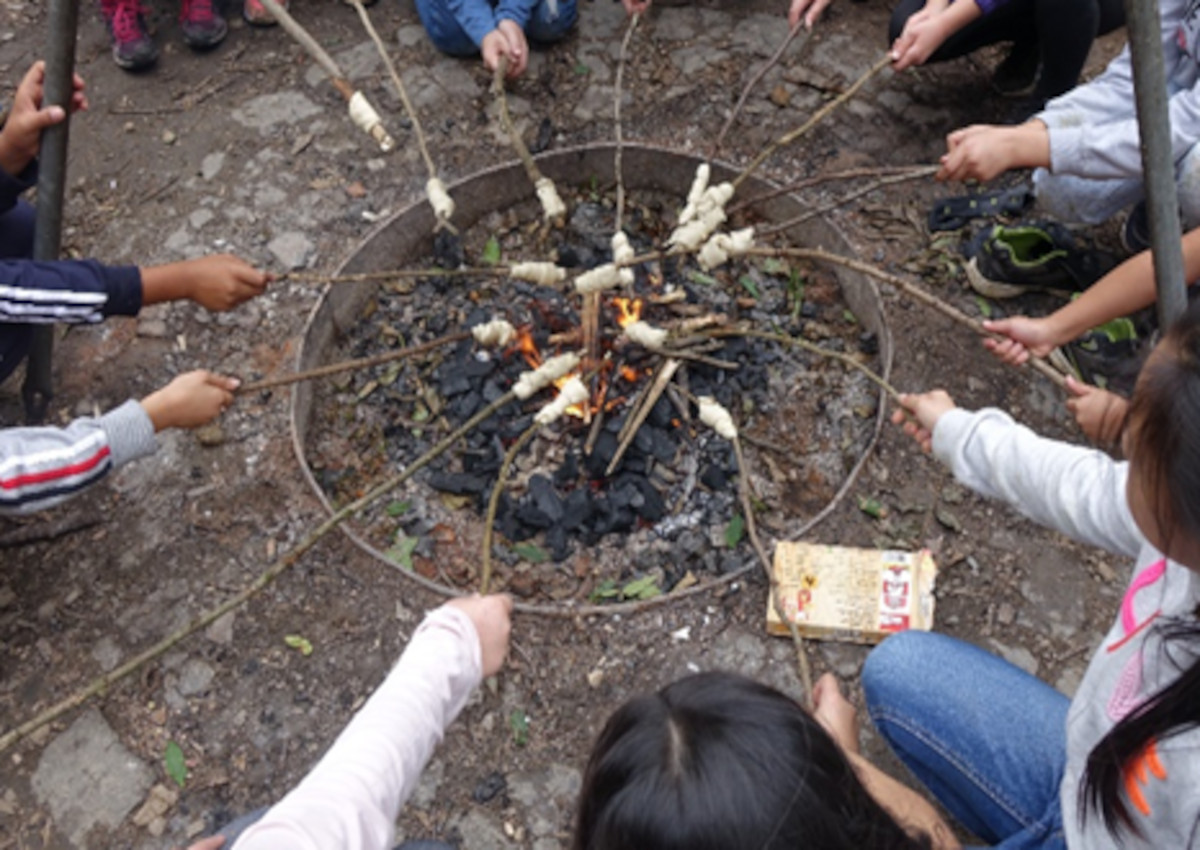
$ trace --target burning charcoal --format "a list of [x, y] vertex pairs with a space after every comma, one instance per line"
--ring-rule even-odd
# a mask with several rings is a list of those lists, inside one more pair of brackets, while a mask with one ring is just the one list
[[561, 521], [564, 515], [564, 509], [562, 501], [549, 478], [542, 475], [535, 475], [530, 478], [528, 491], [517, 509], [517, 517], [524, 523], [535, 528], [550, 528]]
[[[605, 430], [599, 436], [591, 453], [585, 457], [585, 465], [590, 479], [604, 479], [607, 468], [615, 455], [618, 446], [618, 442], [615, 435]], [[618, 471], [624, 464], [624, 458], [618, 466]]]
[[499, 433], [500, 438], [506, 442], [512, 442], [519, 438], [533, 423], [533, 414], [518, 414], [514, 417], [511, 411], [505, 415], [502, 410], [504, 416]]
[[652, 440], [651, 448], [648, 453], [660, 461], [667, 463], [673, 461], [678, 448], [677, 442], [668, 431], [658, 428], [649, 428]]
[[648, 424], [660, 429], [665, 429], [671, 427], [672, 421], [676, 415], [675, 408], [664, 395], [657, 400], [650, 413], [647, 419]]
[[479, 393], [472, 391], [457, 398], [451, 403], [450, 408], [452, 414], [458, 421], [465, 421], [475, 414], [482, 407], [484, 403]]
[[570, 269], [579, 268], [582, 264], [582, 259], [576, 246], [568, 244], [563, 244], [558, 247], [556, 263], [560, 266]]
[[547, 530], [544, 537], [545, 548], [549, 549], [553, 560], [557, 563], [563, 562], [570, 556], [572, 549], [569, 543], [567, 530], [560, 525], [555, 525]]
[[652, 522], [656, 522], [666, 514], [666, 505], [661, 495], [648, 479], [640, 475], [622, 475], [616, 483], [616, 490], [627, 495], [628, 503], [642, 519]]
[[499, 381], [494, 377], [488, 379], [484, 384], [482, 394], [486, 403], [491, 403], [496, 401], [504, 395], [506, 391]]
[[460, 372], [448, 376], [440, 382], [440, 389], [442, 394], [447, 397], [452, 397], [464, 394], [470, 391], [472, 387], [472, 382], [463, 374]]
[[476, 379], [483, 378], [493, 373], [496, 367], [496, 362], [490, 357], [473, 356], [467, 359], [461, 366], [462, 373], [471, 378]]
[[728, 477], [724, 471], [718, 466], [713, 464], [709, 464], [700, 475], [700, 482], [706, 487], [713, 491], [722, 491], [728, 484]]
[[564, 503], [564, 512], [560, 523], [563, 528], [569, 531], [573, 531], [584, 527], [590, 518], [593, 511], [592, 498], [590, 492], [586, 489], [581, 488], [573, 491], [568, 495]]
[[482, 495], [488, 488], [488, 482], [484, 477], [466, 473], [457, 473], [435, 472], [429, 476], [429, 485], [436, 490], [457, 495]]
[[479, 782], [472, 793], [472, 797], [475, 802], [482, 804], [489, 802], [507, 790], [507, 784], [505, 775], [498, 771], [494, 771]]
[[465, 256], [460, 237], [444, 228], [437, 231], [434, 240], [434, 256], [436, 264], [440, 267], [446, 269], [455, 269], [465, 265]]
[[577, 453], [569, 450], [562, 464], [553, 476], [554, 484], [559, 487], [566, 487], [573, 484], [578, 480], [579, 474], [579, 466]]
[[866, 331], [859, 335], [858, 346], [861, 353], [871, 356], [876, 356], [879, 352], [879, 341], [877, 335], [872, 332]]

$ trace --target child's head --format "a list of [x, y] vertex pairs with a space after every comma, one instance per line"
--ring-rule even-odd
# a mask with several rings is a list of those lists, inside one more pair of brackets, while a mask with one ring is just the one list
[[590, 757], [581, 793], [574, 846], [578, 850], [803, 850], [807, 848], [869, 850], [928, 846], [909, 838], [866, 792], [840, 748], [816, 721], [794, 701], [771, 688], [734, 674], [704, 673], [683, 679], [654, 694], [632, 699], [609, 719]]
[[1200, 303], [1192, 305], [1152, 352], [1140, 374], [1131, 404], [1125, 438], [1125, 452], [1130, 461], [1127, 498], [1132, 515], [1140, 530], [1155, 547], [1176, 562], [1200, 571]]

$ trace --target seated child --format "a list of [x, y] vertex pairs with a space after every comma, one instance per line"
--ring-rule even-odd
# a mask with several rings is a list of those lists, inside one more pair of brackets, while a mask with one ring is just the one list
[[1073, 700], [1003, 659], [968, 643], [939, 634], [911, 631], [889, 637], [870, 653], [861, 675], [869, 714], [897, 754], [952, 814], [991, 846], [1144, 850], [1195, 846], [1200, 817], [1200, 664], [1200, 476], [1200, 305], [1193, 305], [1151, 354], [1138, 379], [1123, 439], [1126, 463], [1100, 452], [1039, 437], [998, 410], [963, 411], [942, 391], [904, 397], [893, 421], [905, 423], [905, 431], [950, 467], [959, 482], [1081, 542], [1133, 559], [1136, 567], [1112, 627], [1096, 651]]
[[507, 59], [507, 74], [511, 79], [520, 76], [528, 65], [529, 47], [527, 39], [544, 44], [555, 42], [565, 37], [577, 18], [576, 0], [418, 0], [416, 6], [422, 22], [434, 45], [440, 50], [453, 56], [469, 56], [481, 54], [487, 68], [494, 72], [503, 57]]
[[[1013, 168], [1034, 168], [1034, 185], [1040, 207], [1046, 214], [1066, 222], [1096, 224], [1143, 200], [1142, 166], [1129, 51], [1127, 46], [1099, 77], [1055, 99], [1031, 120], [1018, 126], [975, 125], [950, 133], [938, 180], [990, 180]], [[1160, 3], [1162, 46], [1167, 73], [1172, 147], [1181, 213], [1186, 228], [1200, 227], [1200, 152], [1196, 146], [1200, 130], [1200, 22], [1188, 0], [1164, 0]]]
[[[734, 674], [710, 673], [687, 677], [654, 694], [635, 698], [612, 715], [598, 739], [585, 772], [573, 845], [578, 850], [791, 850], [808, 847], [824, 850], [911, 850], [930, 847], [930, 834], [940, 849], [959, 846], [928, 802], [860, 759], [854, 737], [852, 710], [828, 675], [815, 688], [816, 717], [783, 694]], [[455, 599], [428, 615], [393, 670], [309, 774], [273, 808], [238, 835], [229, 835], [233, 850], [292, 847], [362, 850], [391, 848], [396, 816], [446, 727], [462, 709], [483, 677], [498, 672], [508, 645], [510, 599], [492, 596]], [[215, 850], [223, 840], [210, 838], [193, 845], [192, 850]]]

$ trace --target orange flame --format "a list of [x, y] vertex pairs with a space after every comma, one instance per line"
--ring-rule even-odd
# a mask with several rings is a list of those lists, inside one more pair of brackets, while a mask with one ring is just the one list
[[639, 320], [642, 312], [643, 302], [641, 298], [629, 299], [618, 297], [614, 297], [612, 302], [618, 311], [617, 320], [618, 325], [623, 328]]
[[640, 372], [632, 367], [626, 365], [621, 367], [621, 377], [626, 381], [630, 383], [636, 383], [641, 376]]
[[518, 330], [517, 340], [514, 347], [524, 358], [529, 365], [535, 369], [541, 366], [542, 362], [541, 354], [530, 331], [526, 328], [522, 328]]

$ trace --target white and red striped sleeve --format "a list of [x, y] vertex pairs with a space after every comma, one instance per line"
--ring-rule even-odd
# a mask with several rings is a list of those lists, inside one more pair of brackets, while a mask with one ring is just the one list
[[58, 504], [99, 480], [112, 470], [130, 461], [154, 452], [157, 446], [152, 423], [140, 404], [132, 400], [100, 417], [77, 419], [64, 428], [46, 427], [20, 427], [0, 430], [0, 514], [16, 515], [30, 513]]

